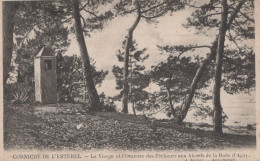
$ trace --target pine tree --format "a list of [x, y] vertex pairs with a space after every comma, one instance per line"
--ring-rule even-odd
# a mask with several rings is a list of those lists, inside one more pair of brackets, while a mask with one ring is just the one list
[[149, 1], [143, 1], [135, 0], [133, 4], [135, 4], [133, 6], [131, 1], [126, 0], [122, 0], [114, 6], [118, 14], [123, 16], [129, 14], [133, 14], [131, 13], [137, 12], [137, 15], [135, 20], [131, 27], [129, 29], [126, 38], [125, 49], [124, 66], [123, 71], [124, 69], [124, 84], [123, 89], [122, 108], [123, 106], [122, 112], [124, 113], [128, 113], [128, 105], [129, 85], [128, 79], [129, 71], [128, 73], [129, 61], [129, 54], [133, 41], [133, 34], [139, 23], [140, 23], [141, 19], [145, 19], [148, 22], [153, 22], [154, 20], [155, 19], [164, 15], [168, 12], [173, 12], [179, 10], [183, 8], [183, 3], [182, 3], [178, 0], [171, 0]]
[[[160, 90], [157, 94], [157, 103], [163, 108], [165, 108], [168, 116], [173, 116], [174, 120], [180, 113], [180, 111], [184, 104], [183, 101], [186, 97], [188, 92], [189, 87], [195, 74], [196, 70], [198, 67], [198, 62], [197, 57], [195, 60], [190, 57], [168, 56], [167, 60], [163, 61], [157, 65], [152, 67], [152, 69], [150, 72], [150, 76], [153, 82], [160, 86]], [[198, 88], [201, 89], [208, 87], [208, 82], [212, 76], [208, 75], [208, 76], [204, 78], [202, 84], [201, 82]], [[208, 94], [198, 92], [195, 96], [201, 99], [206, 98], [207, 100], [211, 98], [206, 96]]]
[[[130, 49], [130, 55], [129, 53], [130, 60], [129, 64], [128, 71], [130, 74], [127, 79], [128, 85], [130, 88], [130, 97], [128, 101], [131, 101], [134, 114], [136, 115], [135, 108], [136, 105], [138, 109], [141, 109], [142, 103], [143, 100], [148, 98], [148, 93], [144, 90], [149, 84], [149, 77], [145, 72], [145, 66], [140, 63], [144, 62], [147, 59], [149, 55], [145, 55], [145, 49], [139, 50], [137, 45], [134, 40], [134, 42]], [[115, 88], [118, 89], [123, 90], [124, 80], [123, 70], [124, 69], [118, 66], [113, 66], [113, 70], [112, 71], [116, 78], [117, 87]], [[117, 55], [120, 62], [124, 62], [125, 53], [120, 50], [119, 50]], [[117, 99], [121, 99], [123, 96], [123, 91], [119, 94], [119, 95], [115, 97]], [[123, 45], [123, 51], [126, 43], [124, 40]]]
[[[254, 53], [253, 53], [251, 48], [246, 46], [241, 45], [246, 41], [253, 38], [253, 33], [254, 33], [252, 29], [254, 24], [253, 15], [254, 2], [250, 0], [243, 0], [241, 1], [232, 1], [228, 7], [228, 12], [230, 13], [225, 30], [228, 30], [226, 36], [229, 44], [227, 50], [225, 50], [230, 52], [223, 55], [223, 60], [224, 66], [229, 68], [223, 70], [226, 74], [229, 70], [229, 73], [225, 75], [223, 79], [225, 88], [224, 89], [229, 91], [229, 93], [238, 92], [242, 92], [247, 89], [254, 88], [254, 61], [252, 61], [252, 57], [254, 57]], [[180, 55], [184, 54], [189, 51], [196, 51], [197, 48], [209, 48], [210, 52], [201, 64], [196, 73], [191, 84], [189, 89], [189, 93], [185, 100], [185, 105], [183, 106], [181, 114], [178, 117], [178, 123], [182, 123], [185, 118], [187, 114], [193, 99], [193, 97], [197, 88], [198, 84], [205, 75], [205, 73], [207, 66], [215, 62], [217, 48], [218, 46], [218, 35], [211, 45], [199, 45], [177, 46], [168, 46], [160, 47], [160, 49], [173, 53], [177, 53]], [[217, 30], [221, 23], [221, 21], [216, 17], [222, 14], [220, 10], [222, 4], [218, 1], [211, 1], [200, 6], [196, 6], [196, 4], [191, 4], [195, 2], [186, 3], [186, 6], [190, 7], [195, 8], [195, 10], [190, 18], [188, 18], [188, 24], [184, 25], [187, 27], [195, 27], [197, 34], [206, 33], [213, 30]], [[231, 62], [233, 67], [243, 68], [243, 73], [247, 77], [244, 77], [243, 82], [247, 82], [240, 84], [242, 88], [240, 91], [236, 89], [231, 92], [230, 84], [234, 90], [235, 83], [230, 83], [226, 80], [234, 79], [239, 80], [238, 76], [230, 71]], [[246, 55], [242, 53], [246, 53], [250, 54], [243, 58], [243, 62], [248, 62], [240, 66], [237, 62], [239, 61], [236, 54]], [[248, 73], [244, 72], [246, 69]]]

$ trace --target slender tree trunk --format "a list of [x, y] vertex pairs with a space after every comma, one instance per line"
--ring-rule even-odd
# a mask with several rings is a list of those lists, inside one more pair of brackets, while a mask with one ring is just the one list
[[221, 24], [219, 32], [218, 45], [216, 59], [215, 74], [214, 87], [213, 96], [214, 116], [214, 132], [218, 133], [222, 133], [222, 109], [220, 97], [221, 82], [222, 70], [223, 59], [224, 49], [225, 38], [227, 21], [228, 11], [228, 9], [227, 0], [223, 0], [221, 1], [222, 5]]
[[84, 100], [86, 103], [87, 98], [86, 100], [87, 97], [86, 96], [87, 92], [86, 81], [84, 79]]
[[[69, 102], [74, 103], [75, 103], [75, 101], [72, 94], [73, 88], [73, 86], [71, 84], [72, 88], [71, 86], [69, 90], [68, 89], [68, 94]], [[70, 83], [72, 84], [72, 82]]]
[[137, 117], [136, 114], [135, 106], [135, 102], [133, 100], [132, 102], [132, 107], [135, 118]]
[[136, 117], [135, 104], [134, 98], [133, 97], [133, 93], [132, 89], [133, 85], [132, 82], [133, 84], [132, 80], [133, 74], [133, 63], [130, 55], [130, 62], [131, 66], [130, 73], [131, 71], [130, 76], [130, 97], [132, 101], [132, 109], [135, 117]]
[[86, 81], [86, 85], [88, 93], [90, 100], [90, 107], [94, 110], [101, 110], [99, 97], [93, 81], [92, 73], [91, 68], [89, 57], [86, 45], [83, 34], [80, 18], [79, 3], [79, 1], [77, 0], [72, 0], [73, 4], [73, 11], [75, 23], [75, 28], [76, 36], [78, 43], [82, 60], [83, 68]]
[[184, 107], [182, 109], [181, 113], [178, 117], [177, 119], [177, 123], [181, 124], [185, 118], [187, 114], [189, 109], [192, 102], [193, 97], [195, 93], [195, 91], [197, 87], [198, 81], [199, 83], [201, 76], [202, 78], [203, 72], [204, 72], [206, 67], [210, 62], [213, 58], [215, 56], [216, 52], [215, 50], [217, 45], [217, 41], [215, 41], [211, 49], [211, 53], [204, 61], [200, 66], [195, 75], [191, 84], [189, 88], [189, 91], [187, 99], [185, 101]]
[[[210, 54], [207, 57], [202, 64], [201, 64], [194, 77], [190, 87], [187, 99], [185, 101], [184, 107], [183, 107], [180, 115], [178, 116], [177, 117], [177, 123], [181, 124], [185, 118], [190, 107], [197, 85], [205, 70], [207, 65], [209, 64], [211, 60], [213, 60], [216, 56], [216, 52], [218, 44], [218, 38], [216, 38], [212, 45]], [[237, 15], [243, 5], [246, 1], [247, 0], [244, 0], [240, 2], [230, 17], [226, 27], [226, 30], [230, 28], [230, 27]]]
[[129, 91], [128, 78], [128, 74], [129, 58], [129, 54], [132, 43], [133, 37], [133, 33], [135, 29], [140, 21], [141, 17], [140, 5], [138, 0], [135, 0], [137, 6], [138, 14], [138, 15], [134, 23], [130, 29], [129, 29], [126, 41], [125, 53], [124, 62], [124, 70], [123, 68], [124, 74], [124, 83], [123, 92], [122, 105], [123, 107], [122, 112], [124, 113], [128, 113], [128, 97]]
[[9, 74], [10, 67], [11, 63], [13, 48], [13, 37], [14, 23], [14, 19], [16, 11], [19, 5], [19, 2], [15, 2], [5, 1], [1, 4], [3, 4], [3, 43], [3, 88], [6, 89], [6, 82], [8, 78]]
[[173, 117], [175, 114], [174, 106], [173, 105], [171, 95], [171, 91], [169, 87], [165, 88], [167, 89], [167, 93], [169, 105], [171, 109], [171, 113]]

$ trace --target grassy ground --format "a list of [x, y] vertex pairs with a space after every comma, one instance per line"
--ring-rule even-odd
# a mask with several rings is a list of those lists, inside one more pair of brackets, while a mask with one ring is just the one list
[[255, 148], [256, 140], [255, 136], [226, 134], [220, 135], [214, 135], [212, 132], [193, 129], [173, 124], [170, 122], [163, 122], [149, 119], [142, 116], [135, 117], [131, 115], [127, 115], [118, 113], [106, 112], [98, 112], [94, 113], [83, 110], [81, 105], [64, 104], [62, 105], [20, 105], [8, 107], [11, 110], [5, 110], [5, 131], [4, 135], [5, 143], [5, 149], [35, 149], [58, 150], [76, 150], [99, 149], [103, 149], [138, 150], [166, 150], [172, 149], [181, 150], [192, 149], [245, 148]]

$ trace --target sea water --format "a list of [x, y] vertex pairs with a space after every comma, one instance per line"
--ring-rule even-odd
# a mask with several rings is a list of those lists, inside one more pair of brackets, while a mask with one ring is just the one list
[[[256, 105], [254, 97], [254, 95], [249, 96], [245, 96], [245, 95], [240, 96], [234, 95], [236, 96], [227, 96], [221, 99], [221, 103], [223, 108], [224, 113], [228, 116], [228, 118], [225, 123], [225, 125], [232, 126], [245, 126], [249, 125], [256, 124]], [[193, 116], [197, 109], [198, 110], [196, 107], [192, 107], [189, 111], [184, 121], [186, 122], [201, 123], [207, 123], [212, 125], [213, 124], [212, 117], [202, 118]], [[165, 111], [161, 111], [151, 116], [157, 119], [169, 119], [166, 115]], [[210, 101], [206, 103], [203, 103], [203, 105], [207, 105], [211, 108], [213, 108], [212, 101]], [[133, 114], [131, 103], [129, 103], [129, 114]], [[121, 102], [116, 101], [117, 108], [122, 106]], [[143, 112], [147, 115], [150, 113], [154, 113], [156, 110], [154, 111], [149, 111]], [[137, 111], [137, 115], [138, 114], [142, 115], [143, 113], [142, 111]], [[121, 111], [120, 109], [117, 110]], [[199, 102], [198, 105], [200, 105]]]

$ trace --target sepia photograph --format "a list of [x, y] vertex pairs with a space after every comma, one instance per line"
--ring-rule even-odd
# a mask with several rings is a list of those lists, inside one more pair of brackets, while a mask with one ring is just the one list
[[255, 6], [258, 1], [250, 0], [67, 0], [25, 1], [1, 1], [2, 15], [2, 109], [3, 161], [14, 160], [84, 160], [96, 161], [117, 160], [164, 160], [197, 161], [256, 161], [257, 133], [256, 85], [255, 16]]

